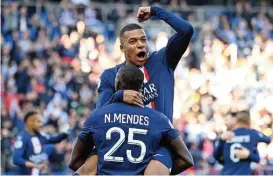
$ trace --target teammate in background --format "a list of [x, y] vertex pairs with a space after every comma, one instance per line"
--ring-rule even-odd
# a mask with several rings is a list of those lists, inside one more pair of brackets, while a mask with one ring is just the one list
[[[214, 157], [223, 164], [224, 167], [220, 174], [227, 175], [252, 175], [250, 165], [251, 162], [259, 162], [260, 158], [257, 149], [257, 144], [260, 142], [270, 143], [271, 139], [270, 138], [255, 130], [250, 128], [250, 115], [248, 111], [241, 111], [228, 117], [229, 121], [227, 126], [229, 130], [233, 129], [234, 137], [231, 133], [227, 135], [222, 135], [221, 139], [217, 142], [216, 147], [214, 153]], [[223, 156], [223, 158], [220, 157]]]
[[25, 129], [17, 138], [14, 145], [13, 163], [19, 167], [20, 173], [22, 175], [38, 175], [42, 172], [47, 170], [47, 166], [45, 162], [47, 159], [47, 155], [44, 151], [44, 144], [55, 143], [60, 142], [67, 137], [68, 127], [61, 129], [65, 131], [57, 136], [51, 137], [46, 137], [40, 134], [40, 130], [42, 126], [41, 117], [40, 113], [37, 111], [30, 111], [24, 116]]
[[[233, 112], [229, 114], [228, 114], [225, 119], [225, 123], [227, 130], [227, 131], [222, 134], [221, 135], [219, 141], [216, 142], [216, 146], [217, 146], [220, 148], [222, 147], [217, 144], [219, 144], [223, 145], [224, 142], [232, 139], [235, 135], [235, 133], [233, 132], [235, 124], [237, 123], [236, 117], [237, 113], [233, 113]], [[255, 152], [250, 152], [247, 148], [242, 146], [240, 149], [240, 153], [237, 153], [236, 157], [240, 159], [242, 159], [249, 158], [251, 161], [255, 162], [259, 162], [260, 159], [259, 154], [255, 148]], [[223, 151], [218, 150], [217, 152], [215, 149], [215, 156], [217, 156], [216, 160], [217, 159], [219, 163], [223, 164], [224, 159], [223, 152]]]
[[[144, 171], [160, 146], [160, 142], [164, 141], [170, 144], [171, 149], [177, 157], [177, 161], [172, 170], [172, 174], [176, 174], [180, 173], [193, 165], [193, 160], [188, 150], [183, 141], [166, 116], [159, 112], [150, 108], [141, 108], [135, 105], [131, 105], [121, 102], [116, 102], [93, 111], [86, 121], [73, 149], [69, 166], [72, 170], [76, 171], [84, 163], [87, 156], [94, 146], [97, 148], [99, 161], [97, 175], [128, 175], [145, 174]], [[132, 65], [125, 65], [119, 70], [115, 81], [117, 90], [125, 90], [129, 89], [141, 92], [143, 85], [144, 75], [138, 68]], [[87, 172], [89, 168], [82, 168], [79, 174], [84, 175], [91, 174]]]
[[[123, 101], [129, 104], [134, 104], [140, 107], [146, 106], [161, 112], [169, 118], [172, 123], [173, 110], [174, 88], [174, 71], [183, 54], [186, 50], [193, 35], [193, 29], [192, 25], [182, 19], [178, 16], [162, 9], [163, 8], [152, 6], [154, 7], [139, 7], [137, 15], [137, 19], [141, 22], [148, 20], [152, 16], [156, 17], [170, 25], [176, 32], [168, 41], [167, 46], [157, 51], [150, 54], [148, 52], [148, 46], [147, 37], [142, 27], [137, 24], [129, 24], [122, 28], [120, 32], [120, 48], [124, 53], [126, 62], [115, 67], [104, 71], [100, 78], [100, 81], [98, 89], [98, 96], [97, 107], [117, 102]], [[144, 84], [143, 95], [137, 91], [129, 90], [123, 90], [115, 91], [115, 78], [118, 71], [124, 64], [134, 65], [140, 68], [144, 74]], [[155, 175], [162, 174], [167, 175], [173, 164], [170, 152], [163, 146], [157, 151], [158, 155], [155, 156], [151, 162], [152, 166], [151, 169], [146, 171], [151, 175]], [[98, 159], [96, 155], [92, 155], [88, 161], [89, 168], [94, 170], [93, 174], [96, 174], [97, 163]], [[164, 170], [166, 172], [159, 173], [160, 170]]]

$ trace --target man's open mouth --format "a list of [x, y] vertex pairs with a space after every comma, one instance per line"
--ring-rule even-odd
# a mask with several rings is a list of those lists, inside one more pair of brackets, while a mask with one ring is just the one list
[[146, 56], [146, 52], [144, 51], [142, 51], [138, 53], [137, 56], [139, 58], [144, 58]]

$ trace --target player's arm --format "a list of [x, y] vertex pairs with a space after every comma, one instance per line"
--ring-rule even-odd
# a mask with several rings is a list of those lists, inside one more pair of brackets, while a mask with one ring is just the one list
[[98, 108], [102, 106], [108, 105], [115, 102], [119, 102], [123, 101], [129, 104], [134, 104], [143, 108], [142, 95], [136, 91], [130, 90], [120, 90], [116, 92], [115, 91], [114, 83], [115, 77], [115, 75], [111, 73], [109, 73], [109, 70], [105, 70], [107, 71], [104, 71], [100, 78], [100, 81], [98, 89], [98, 99], [96, 104], [96, 108]]
[[137, 17], [140, 22], [147, 20], [151, 16], [155, 16], [164, 21], [172, 27], [176, 32], [169, 40], [165, 51], [165, 57], [161, 57], [167, 59], [166, 62], [169, 68], [173, 69], [173, 71], [176, 67], [182, 56], [186, 50], [192, 37], [194, 32], [193, 27], [192, 25], [178, 16], [163, 9], [159, 7], [151, 6], [153, 7], [140, 7], [138, 11]]
[[88, 155], [92, 150], [94, 145], [93, 145], [92, 141], [90, 144], [89, 142], [87, 147], [78, 137], [77, 139], [74, 146], [72, 151], [71, 156], [69, 163], [69, 168], [73, 170], [73, 171], [77, 171], [85, 162], [86, 158], [87, 160]]
[[175, 175], [180, 173], [184, 171], [193, 166], [194, 162], [193, 163], [193, 159], [191, 155], [183, 141], [181, 137], [179, 136], [177, 137], [171, 141], [170, 145], [172, 149], [172, 150], [175, 154], [176, 158], [174, 161], [174, 163], [173, 167], [171, 171], [171, 175]]
[[256, 147], [253, 152], [250, 153], [248, 159], [251, 161], [259, 163], [260, 161], [260, 156], [258, 151]]
[[43, 143], [46, 144], [54, 144], [58, 143], [67, 138], [68, 134], [66, 133], [61, 133], [61, 134], [54, 136], [45, 136], [41, 135], [42, 137]]
[[268, 144], [271, 142], [271, 138], [267, 136], [262, 133], [255, 130], [257, 132], [257, 136], [259, 137], [257, 137], [259, 142], [264, 142]]
[[257, 164], [260, 160], [260, 157], [258, 152], [256, 148], [252, 151], [251, 151], [247, 148], [242, 146], [241, 148], [236, 150], [235, 152], [235, 156], [241, 160], [249, 160], [253, 162], [257, 162]]
[[215, 146], [213, 154], [214, 158], [220, 163], [222, 164], [223, 162], [223, 150], [225, 141], [221, 139], [218, 139], [217, 141], [216, 139]]
[[96, 108], [98, 108], [102, 106], [110, 104], [116, 101], [122, 101], [123, 97], [123, 91], [119, 91], [115, 92], [114, 82], [115, 78], [113, 74], [109, 70], [105, 70], [102, 74], [99, 81], [98, 90], [98, 99], [96, 104]]
[[157, 7], [151, 7], [151, 10], [152, 16], [155, 16], [169, 24], [176, 32], [169, 40], [167, 44], [165, 52], [167, 64], [170, 68], [174, 70], [176, 67], [182, 56], [186, 50], [193, 35], [193, 30], [194, 32], [192, 25], [178, 16], [172, 13], [166, 11], [161, 8]]
[[92, 132], [93, 125], [94, 119], [94, 113], [96, 112], [93, 112], [87, 119], [83, 126], [82, 130], [79, 135], [73, 148], [69, 163], [69, 168], [73, 170], [73, 171], [77, 171], [84, 163], [86, 159], [92, 150], [94, 146]]
[[13, 157], [13, 161], [14, 165], [16, 165], [20, 167], [20, 166], [33, 167], [35, 166], [35, 164], [23, 158], [23, 154], [25, 149], [25, 145], [23, 141], [19, 139], [18, 138], [15, 142], [14, 147]]
[[249, 160], [253, 162], [259, 163], [260, 161], [260, 157], [257, 149], [256, 147], [252, 153], [251, 151], [248, 157]]
[[167, 119], [167, 117], [162, 115], [163, 123], [162, 123], [164, 127], [163, 126], [162, 133], [162, 140], [170, 144], [170, 151], [174, 154], [176, 159], [175, 158], [174, 163], [172, 169], [171, 174], [174, 175], [178, 174], [184, 171], [193, 166], [193, 159], [191, 155], [183, 141], [176, 129], [174, 128], [169, 119]]
[[39, 168], [39, 165], [36, 164], [23, 158], [24, 150], [25, 152], [25, 146], [26, 148], [24, 141], [21, 139], [17, 139], [15, 142], [14, 146], [13, 159], [13, 164], [19, 167], [37, 168]]

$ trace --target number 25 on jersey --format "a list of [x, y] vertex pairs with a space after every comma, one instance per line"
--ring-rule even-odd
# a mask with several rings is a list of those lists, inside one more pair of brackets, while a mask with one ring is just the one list
[[[147, 130], [134, 128], [129, 128], [128, 143], [128, 144], [135, 145], [139, 146], [141, 149], [140, 156], [136, 158], [135, 159], [132, 155], [132, 151], [130, 150], [126, 150], [127, 159], [131, 162], [134, 163], [138, 163], [142, 162], [146, 153], [146, 146], [142, 141], [133, 139], [135, 133], [136, 134], [140, 134], [145, 135], [147, 134]], [[121, 128], [115, 127], [113, 127], [109, 129], [106, 134], [106, 140], [111, 140], [111, 137], [112, 133], [119, 133], [120, 137], [113, 147], [106, 153], [105, 152], [104, 159], [106, 161], [121, 162], [125, 161], [123, 157], [113, 156], [111, 155], [124, 143], [125, 139], [125, 133]]]

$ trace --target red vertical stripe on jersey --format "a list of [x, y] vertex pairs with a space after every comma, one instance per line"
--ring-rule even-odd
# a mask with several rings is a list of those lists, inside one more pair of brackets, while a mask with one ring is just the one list
[[[148, 83], [150, 80], [150, 78], [147, 70], [145, 66], [144, 67], [144, 75]], [[151, 103], [152, 109], [155, 109], [155, 103], [153, 100]]]

